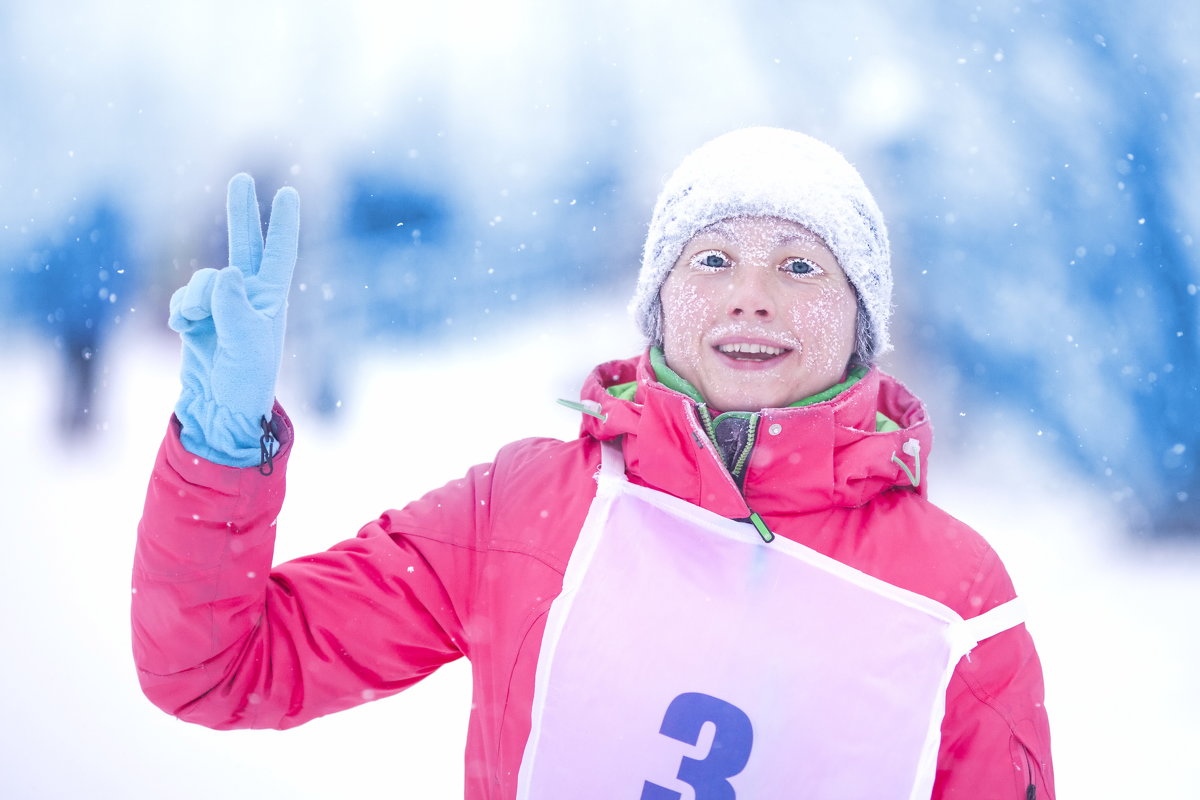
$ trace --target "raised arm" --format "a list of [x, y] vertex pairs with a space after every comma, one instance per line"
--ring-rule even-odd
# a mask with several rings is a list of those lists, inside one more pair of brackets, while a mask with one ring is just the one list
[[[293, 430], [273, 394], [282, 351], [288, 291], [297, 251], [298, 199], [293, 189], [278, 192], [264, 243], [253, 181], [239, 174], [229, 184], [230, 267], [201, 270], [171, 298], [170, 324], [183, 338], [182, 392], [150, 480], [134, 559], [132, 609], [133, 651], [145, 695], [171, 715], [212, 727], [291, 727], [318, 716], [398, 691], [464, 652], [461, 611], [442, 580], [455, 575], [458, 598], [467, 592], [457, 548], [391, 535], [379, 521], [323, 553], [272, 566], [276, 519], [282, 507]], [[459, 481], [441, 505], [448, 510], [437, 521], [449, 530], [473, 530], [474, 491], [489, 491], [486, 469], [478, 481]]]
[[[134, 658], [143, 691], [161, 709], [182, 719], [215, 728], [288, 728], [320, 716], [397, 692], [465, 653], [464, 604], [470, 585], [462, 549], [430, 539], [392, 535], [385, 518], [368, 524], [354, 537], [326, 551], [272, 566], [276, 519], [282, 504], [291, 433], [287, 418], [278, 413], [282, 445], [272, 474], [215, 464], [185, 451], [178, 436], [179, 423], [173, 420], [158, 455], [139, 528], [133, 571], [132, 617]], [[474, 494], [488, 491], [487, 470], [476, 470], [473, 476], [437, 492], [432, 503], [447, 510], [435, 522], [470, 536], [476, 524], [470, 512], [480, 505]]]

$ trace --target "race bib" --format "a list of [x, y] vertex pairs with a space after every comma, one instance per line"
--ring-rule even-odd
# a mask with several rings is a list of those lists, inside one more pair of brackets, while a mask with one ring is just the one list
[[946, 688], [955, 663], [986, 632], [981, 624], [967, 625], [948, 607], [864, 574], [781, 537], [765, 544], [751, 525], [730, 521], [670, 496], [628, 483], [607, 458], [597, 495], [566, 572], [563, 590], [551, 607], [537, 671], [531, 731], [521, 769], [518, 797], [542, 800], [579, 797], [654, 800], [796, 797], [852, 799], [928, 797], [931, 792]]

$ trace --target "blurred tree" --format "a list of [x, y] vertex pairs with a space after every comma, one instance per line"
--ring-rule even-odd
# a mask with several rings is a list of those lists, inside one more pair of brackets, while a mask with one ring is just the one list
[[1197, 222], [1195, 193], [1172, 177], [1196, 173], [1199, 152], [1188, 131], [1195, 104], [1195, 38], [1171, 35], [1181, 21], [1169, 14], [1131, 14], [1128, 5], [1109, 2], [1021, 8], [991, 3], [943, 20], [945, 44], [957, 51], [961, 74], [942, 82], [947, 105], [914, 136], [892, 142], [886, 150], [899, 187], [926, 195], [898, 212], [926, 274], [917, 302], [924, 347], [947, 354], [969, 388], [1024, 410], [1086, 470], [1109, 481], [1113, 497], [1137, 532], [1200, 534], [1200, 485], [1194, 456], [1200, 444], [1200, 314], [1196, 286], [1200, 270], [1190, 232]]

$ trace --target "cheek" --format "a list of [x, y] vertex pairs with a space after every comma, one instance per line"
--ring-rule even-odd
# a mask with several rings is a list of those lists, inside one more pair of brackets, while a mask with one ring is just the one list
[[698, 317], [703, 313], [708, 304], [707, 297], [691, 282], [685, 280], [671, 281], [663, 287], [661, 296], [666, 320], [678, 323], [685, 323]]
[[687, 372], [699, 364], [701, 352], [699, 342], [707, 327], [706, 322], [711, 317], [711, 298], [686, 281], [663, 287], [662, 298], [664, 321], [664, 349], [669, 362], [675, 370]]
[[662, 296], [664, 327], [667, 337], [685, 338], [698, 335], [703, 328], [703, 321], [709, 316], [710, 304], [708, 297], [688, 283], [679, 283], [664, 289]]
[[841, 287], [826, 287], [807, 302], [793, 306], [791, 315], [796, 331], [800, 333], [810, 355], [818, 356], [822, 362], [819, 367], [841, 367], [843, 351], [852, 351], [856, 323], [857, 305], [852, 293]]

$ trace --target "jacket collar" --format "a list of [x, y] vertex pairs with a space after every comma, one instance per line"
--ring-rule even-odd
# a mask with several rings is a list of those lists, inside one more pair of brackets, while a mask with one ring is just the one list
[[[830, 508], [862, 506], [887, 490], [909, 490], [926, 494], [926, 463], [933, 435], [923, 404], [900, 383], [875, 367], [850, 388], [828, 401], [798, 408], [764, 409], [760, 415], [757, 440], [740, 490], [725, 468], [702, 427], [694, 400], [657, 382], [647, 352], [638, 358], [608, 362], [596, 368], [585, 383], [582, 400], [602, 416], [584, 416], [582, 432], [603, 441], [621, 438], [628, 473], [634, 481], [665, 492], [731, 518], [745, 518], [753, 511], [761, 515], [786, 516]], [[633, 400], [618, 399], [607, 392], [607, 387], [636, 380], [637, 387]], [[899, 425], [899, 431], [876, 432], [876, 412], [881, 412]]]

